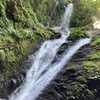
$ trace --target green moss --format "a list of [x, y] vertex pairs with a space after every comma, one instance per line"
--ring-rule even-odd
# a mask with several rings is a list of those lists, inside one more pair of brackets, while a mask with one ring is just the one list
[[10, 37], [6, 36], [7, 37], [2, 37], [2, 41], [5, 42], [5, 41], [9, 43], [13, 43], [14, 41], [14, 39]]
[[98, 39], [94, 41], [91, 45], [92, 46], [98, 46], [96, 45], [100, 46], [100, 38], [98, 38]]
[[[20, 26], [16, 26], [15, 23], [19, 24], [22, 26], [20, 27], [26, 28], [30, 28], [34, 26], [39, 26], [41, 27], [43, 23], [43, 25], [46, 25], [48, 21], [49, 23], [50, 21], [50, 25], [58, 24], [65, 9], [64, 9], [63, 5], [67, 5], [68, 2], [66, 0], [60, 1], [59, 2], [59, 6], [58, 4], [55, 10], [56, 11], [52, 13], [53, 10], [56, 3], [56, 0], [51, 1], [49, 0], [50, 1], [46, 0], [40, 0], [42, 1], [36, 0], [38, 1], [32, 0], [27, 0], [29, 1], [23, 0], [25, 1], [21, 0], [16, 1], [12, 0], [1, 0], [0, 3], [0, 16], [3, 17], [8, 18], [6, 19], [14, 21], [14, 25], [15, 27], [19, 27]], [[54, 17], [54, 18], [51, 17], [55, 16]], [[41, 22], [42, 24], [40, 24]]]
[[100, 67], [100, 62], [97, 62], [93, 61], [95, 62], [91, 61], [86, 61], [82, 63], [84, 64], [83, 65], [86, 67], [88, 67], [95, 68], [95, 69]]
[[[26, 4], [27, 2], [23, 2], [20, 0], [18, 2], [17, 1], [10, 1], [10, 2], [8, 2], [8, 6], [11, 5], [11, 9], [13, 9], [13, 11], [11, 13], [13, 13], [13, 16], [15, 21], [23, 21], [24, 19], [27, 19], [31, 17], [30, 15], [33, 15], [34, 19], [35, 20], [36, 17], [33, 11], [31, 11], [32, 10], [30, 5]], [[10, 11], [9, 10], [7, 14], [10, 14]], [[28, 10], [27, 7], [30, 7]], [[31, 14], [29, 15], [29, 14]], [[27, 17], [25, 18], [25, 17]]]
[[1, 34], [0, 41], [0, 46], [1, 46], [3, 50], [1, 52], [1, 59], [5, 59], [4, 67], [6, 71], [6, 75], [7, 77], [11, 76], [14, 72], [14, 71], [20, 67], [22, 63], [26, 58], [28, 54], [32, 51], [32, 53], [35, 49], [36, 44], [40, 43], [41, 39], [46, 38], [44, 39], [49, 39], [53, 36], [57, 37], [56, 36], [56, 34], [54, 35], [55, 34], [51, 32], [53, 31], [49, 31], [45, 29], [35, 29], [34, 31], [29, 29], [15, 29], [17, 30], [12, 29], [10, 30], [9, 28], [9, 31], [10, 32], [6, 31], [4, 32], [9, 32], [7, 33], [5, 34], [7, 35]]
[[93, 61], [95, 62], [91, 61], [85, 61], [84, 63], [83, 61], [84, 69], [85, 69], [87, 73], [85, 73], [86, 77], [89, 78], [94, 77], [92, 76], [97, 76], [99, 74], [100, 76], [100, 62], [98, 61]]
[[94, 50], [91, 54], [87, 56], [88, 60], [93, 60], [91, 61], [96, 60], [100, 60], [100, 51], [96, 51]]
[[76, 79], [81, 82], [85, 82], [83, 83], [87, 82], [86, 77], [88, 76], [86, 76], [82, 74], [83, 75], [78, 76]]
[[[87, 57], [87, 60], [92, 61], [100, 61], [100, 36], [98, 35], [97, 35], [93, 37], [91, 45], [94, 49]], [[96, 63], [95, 64], [96, 66]]]
[[[40, 25], [37, 19], [36, 14], [35, 14], [31, 5], [28, 0], [28, 3], [27, 1], [23, 2], [22, 0], [17, 1], [9, 0], [4, 0], [6, 1], [1, 0], [0, 3], [0, 17], [1, 15], [0, 20], [0, 24], [1, 22], [0, 26], [3, 27], [7, 28], [10, 27], [11, 22], [13, 26], [16, 27], [16, 24], [13, 24], [13, 20], [14, 22], [15, 23], [20, 24], [20, 29], [21, 27], [25, 28], [29, 28], [35, 25], [39, 26]], [[19, 25], [18, 26], [19, 28]]]
[[4, 29], [10, 28], [14, 28], [13, 25], [13, 21], [9, 20], [5, 17], [0, 17], [0, 27]]
[[48, 32], [45, 28], [44, 30], [42, 29], [37, 29], [35, 32], [35, 34], [46, 38], [47, 39], [49, 39], [53, 33], [49, 31]]
[[92, 42], [91, 46], [95, 47], [100, 46], [100, 35], [94, 35], [92, 38]]
[[6, 59], [5, 54], [4, 50], [0, 50], [0, 60], [5, 61], [5, 57]]
[[2, 5], [2, 1], [0, 1], [0, 16], [5, 16], [5, 8], [3, 4]]
[[11, 63], [12, 62], [16, 62], [16, 57], [14, 52], [13, 51], [9, 51], [9, 53], [8, 51], [6, 57], [7, 61]]
[[14, 73], [14, 69], [15, 70], [20, 67], [22, 63], [25, 59], [29, 52], [29, 51], [32, 47], [30, 46], [34, 45], [30, 43], [30, 40], [21, 40], [23, 41], [19, 41], [12, 43], [13, 44], [9, 45], [9, 47], [8, 51], [6, 48], [8, 48], [7, 46], [5, 49], [6, 49], [6, 56], [4, 67], [6, 71], [6, 75], [7, 77], [12, 75]]
[[67, 38], [72, 40], [75, 39], [82, 38], [86, 37], [85, 33], [83, 32], [79, 29], [72, 29], [71, 32], [70, 36]]
[[[59, 37], [62, 35], [57, 31], [51, 28], [46, 28], [46, 33], [51, 34], [51, 39], [54, 39], [54, 38]], [[55, 33], [53, 34], [53, 33]], [[54, 35], [55, 34], [55, 35]]]
[[94, 48], [90, 54], [88, 54], [86, 58], [87, 58], [86, 61], [83, 62], [84, 69], [88, 72], [84, 75], [87, 75], [88, 78], [93, 77], [91, 76], [95, 77], [99, 76], [96, 74], [99, 74], [100, 76], [100, 36], [98, 35], [97, 35], [93, 37], [92, 41], [91, 46]]
[[82, 26], [81, 25], [80, 30], [85, 31], [95, 29], [93, 27], [93, 23], [91, 23], [84, 26]]
[[[2, 66], [6, 71], [6, 76], [8, 77], [12, 75], [13, 75], [14, 71], [20, 67], [22, 63], [30, 52], [34, 52], [36, 48], [36, 44], [38, 44], [44, 39], [50, 39], [58, 37], [61, 34], [55, 31], [51, 29], [47, 29], [41, 24], [38, 22], [40, 21], [43, 23], [45, 23], [48, 18], [50, 19], [49, 21], [51, 21], [50, 16], [54, 6], [55, 6], [56, 0], [51, 1], [45, 0], [36, 0], [38, 1], [32, 0], [34, 1], [30, 0], [1, 0], [0, 3], [0, 67], [2, 62], [3, 63]], [[66, 3], [64, 0], [63, 4]], [[54, 15], [57, 16], [57, 13]], [[60, 12], [58, 11], [58, 13], [62, 13]], [[52, 9], [51, 10], [51, 11], [48, 10]], [[59, 14], [60, 16], [62, 15], [60, 14]], [[37, 17], [38, 15], [38, 19]]]

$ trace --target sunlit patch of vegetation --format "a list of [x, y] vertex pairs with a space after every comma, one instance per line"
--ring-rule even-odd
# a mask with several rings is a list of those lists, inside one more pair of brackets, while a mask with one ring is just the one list
[[72, 28], [70, 36], [67, 38], [73, 40], [86, 37], [85, 33], [83, 32], [79, 29], [75, 29], [77, 28], [73, 29]]

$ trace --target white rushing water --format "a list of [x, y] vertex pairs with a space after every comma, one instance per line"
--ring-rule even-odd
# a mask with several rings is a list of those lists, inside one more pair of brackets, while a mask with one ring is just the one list
[[[52, 20], [53, 13], [55, 12], [56, 8], [59, 3], [58, 0], [57, 0], [55, 5], [51, 13], [50, 17]], [[50, 24], [48, 20], [47, 22], [47, 27], [49, 27], [49, 23]]]
[[62, 22], [60, 26], [63, 27], [69, 28], [68, 27], [70, 26], [68, 26], [70, 21], [70, 17], [72, 13], [73, 8], [72, 10], [72, 8], [73, 4], [71, 3], [67, 6], [69, 7], [65, 7], [65, 12], [63, 17]]
[[76, 44], [68, 49], [70, 50], [66, 50], [60, 59], [53, 63], [52, 62], [56, 55], [59, 48], [62, 44], [66, 42], [66, 40], [69, 35], [70, 31], [68, 30], [68, 26], [70, 19], [73, 7], [73, 4], [69, 4], [65, 11], [64, 17], [62, 23], [61, 22], [61, 27], [57, 28], [61, 33], [62, 34], [61, 38], [53, 40], [50, 40], [43, 43], [43, 44], [37, 53], [35, 58], [30, 69], [27, 73], [26, 79], [22, 85], [13, 92], [9, 98], [9, 100], [34, 100], [40, 95], [43, 90], [54, 78], [67, 63], [73, 55], [74, 54], [75, 54], [80, 47], [84, 45], [89, 43], [92, 40], [87, 38], [85, 39], [79, 40]]

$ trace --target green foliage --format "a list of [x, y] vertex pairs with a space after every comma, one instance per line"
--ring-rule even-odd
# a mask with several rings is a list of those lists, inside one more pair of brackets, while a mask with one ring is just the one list
[[1, 37], [2, 42], [14, 43], [12, 42], [14, 42], [13, 38], [6, 36], [8, 37]]
[[8, 27], [12, 27], [13, 29], [13, 21], [9, 20], [5, 17], [0, 17], [0, 27], [3, 28], [7, 29]]
[[9, 51], [8, 53], [7, 51], [7, 56], [6, 57], [8, 58], [6, 58], [9, 63], [14, 62], [16, 62], [16, 58], [14, 52], [13, 51]]
[[0, 50], [0, 62], [1, 60], [4, 61], [5, 59], [5, 54], [4, 50]]
[[16, 25], [17, 23], [18, 28], [20, 25], [20, 28], [30, 28], [34, 26], [35, 24], [35, 26], [39, 26], [40, 25], [37, 19], [36, 14], [35, 14], [31, 5], [29, 1], [28, 2], [26, 1], [18, 0], [20, 1], [7, 0], [3, 1], [5, 0], [1, 0], [0, 3], [0, 9], [1, 7], [0, 12], [1, 15], [0, 20], [0, 27], [9, 28], [7, 27], [17, 28]]
[[[40, 43], [40, 42], [44, 39], [42, 38], [49, 39], [52, 37], [56, 37], [59, 33], [54, 32], [50, 30], [45, 29], [42, 24], [41, 25], [37, 19], [37, 14], [39, 13], [40, 18], [41, 22], [44, 22], [44, 18], [47, 12], [47, 9], [44, 9], [48, 7], [45, 3], [49, 1], [45, 0], [37, 1], [34, 0], [33, 1], [31, 0], [17, 0], [1, 0], [0, 3], [0, 66], [2, 66], [3, 70], [4, 68], [6, 72], [5, 72], [7, 77], [12, 75], [16, 69], [20, 67], [22, 63], [26, 58], [29, 53], [34, 51], [36, 46], [36, 44]], [[34, 6], [37, 2], [38, 4], [38, 6]], [[56, 2], [56, 0], [54, 1], [52, 1], [52, 3]], [[50, 7], [52, 7], [51, 3], [50, 2]], [[44, 16], [42, 18], [41, 15]], [[34, 2], [34, 5], [33, 3]], [[2, 63], [4, 64], [1, 64]]]
[[89, 9], [86, 7], [85, 8], [85, 4], [82, 3], [84, 2], [78, 1], [80, 2], [76, 2], [74, 5], [73, 14], [71, 20], [71, 26], [74, 27], [84, 26], [91, 22], [91, 15], [89, 14], [91, 14]]
[[91, 23], [87, 24], [88, 25], [78, 27], [81, 31], [85, 31], [94, 29], [93, 26], [93, 25], [94, 24]]
[[30, 49], [35, 47], [33, 46], [35, 42], [32, 43], [31, 39], [30, 41], [31, 37], [30, 38], [30, 39], [23, 40], [25, 39], [23, 38], [22, 40], [18, 41], [16, 41], [16, 39], [9, 36], [5, 36], [7, 37], [2, 37], [4, 38], [0, 39], [2, 44], [0, 46], [0, 61], [3, 61], [4, 62], [3, 69], [5, 69], [6, 76], [11, 76], [16, 68], [20, 67], [20, 65], [21, 65], [23, 61], [26, 57], [28, 54]]
[[53, 32], [52, 28], [51, 30], [36, 28], [34, 30], [26, 28], [24, 30], [23, 28], [15, 29], [11, 27], [7, 28], [2, 28], [0, 31], [0, 62], [4, 63], [2, 64], [3, 70], [4, 68], [6, 72], [5, 73], [7, 77], [12, 75], [16, 69], [20, 67], [22, 63], [26, 58], [29, 53], [34, 51], [36, 46], [36, 44], [40, 43], [43, 38], [48, 39], [52, 38], [50, 37], [55, 37], [60, 33]]
[[90, 45], [98, 48], [100, 47], [100, 35], [97, 35], [93, 37], [93, 43]]
[[100, 60], [100, 51], [94, 51], [89, 55], [87, 56], [88, 60], [92, 60], [90, 61], [96, 60]]
[[95, 41], [99, 39], [100, 39], [100, 35], [94, 35], [92, 38], [93, 41]]
[[97, 62], [93, 61], [95, 62], [91, 61], [86, 61], [84, 62], [83, 63], [83, 64], [85, 68], [85, 70], [86, 68], [88, 72], [93, 73], [95, 73], [92, 71], [96, 71], [100, 70], [100, 62]]
[[89, 61], [94, 61], [92, 62], [96, 65], [94, 66], [98, 66], [97, 63], [95, 63], [93, 62], [100, 61], [100, 36], [98, 35], [93, 37], [91, 45], [94, 49], [87, 57], [88, 62]]
[[5, 9], [4, 4], [3, 6], [2, 1], [0, 1], [0, 16], [4, 16], [5, 14], [5, 10], [4, 12]]
[[99, 19], [100, 15], [100, 9], [99, 11], [100, 1], [98, 0], [78, 0], [80, 1], [76, 0], [74, 3], [73, 15], [72, 16], [71, 23], [71, 27], [77, 27], [84, 26], [92, 22], [91, 17], [94, 16], [98, 17]]
[[73, 29], [69, 37], [67, 38], [73, 40], [73, 39], [77, 39], [86, 37], [84, 33], [85, 32], [83, 32], [79, 29]]
[[93, 80], [94, 78], [98, 78], [98, 75], [100, 78], [100, 35], [97, 35], [93, 36], [93, 37], [91, 45], [94, 49], [93, 50], [90, 54], [87, 55], [87, 57], [86, 61], [83, 62], [84, 69], [86, 69], [88, 73], [87, 74], [90, 79], [92, 76]]
[[[100, 79], [100, 62], [95, 60], [96, 61], [85, 61], [83, 62], [84, 68], [86, 72], [84, 73], [84, 77], [90, 79], [95, 80]], [[96, 87], [92, 87], [92, 88], [97, 89]], [[95, 91], [95, 90], [94, 89], [94, 91]]]

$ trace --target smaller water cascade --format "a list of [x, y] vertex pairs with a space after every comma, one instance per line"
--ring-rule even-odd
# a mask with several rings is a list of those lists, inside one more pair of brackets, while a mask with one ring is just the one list
[[[55, 11], [55, 10], [59, 3], [58, 0], [57, 0], [55, 5], [51, 13], [50, 18], [52, 18], [53, 14]], [[48, 28], [50, 24], [48, 20], [47, 22], [47, 26]]]
[[54, 12], [56, 8], [59, 3], [58, 0], [57, 0], [53, 10], [50, 17], [52, 17]]
[[71, 16], [73, 9], [73, 4], [71, 3], [67, 6], [69, 7], [65, 7], [65, 12], [63, 16], [62, 21], [60, 26], [57, 26], [52, 29], [54, 29], [67, 36], [68, 37], [70, 33], [69, 28], [69, 24]]
[[[68, 6], [69, 7], [65, 7], [65, 13], [63, 17], [62, 22], [60, 26], [60, 27], [64, 27], [69, 28], [69, 25], [68, 27], [70, 20], [70, 15], [71, 17], [72, 11], [74, 9], [71, 9], [73, 5], [71, 2]], [[67, 20], [68, 18], [69, 20]], [[71, 12], [71, 13], [70, 14], [70, 12]]]

